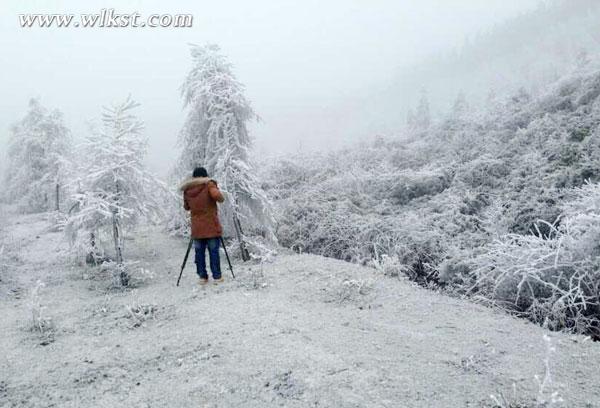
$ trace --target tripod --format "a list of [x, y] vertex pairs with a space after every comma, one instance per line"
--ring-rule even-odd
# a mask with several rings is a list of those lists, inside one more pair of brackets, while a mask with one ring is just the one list
[[[194, 239], [190, 238], [185, 255], [177, 282], [176, 286], [179, 286], [180, 281], [190, 253]], [[221, 243], [225, 253], [226, 257], [233, 279], [235, 279], [235, 277], [231, 262], [225, 245], [224, 241], [222, 237], [219, 237]]]

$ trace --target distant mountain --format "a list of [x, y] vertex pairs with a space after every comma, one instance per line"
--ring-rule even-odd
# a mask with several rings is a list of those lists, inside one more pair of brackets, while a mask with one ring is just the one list
[[459, 49], [451, 53], [434, 57], [399, 73], [396, 81], [386, 85], [368, 98], [370, 124], [381, 123], [381, 129], [396, 128], [404, 124], [407, 110], [416, 106], [423, 90], [427, 93], [434, 116], [448, 112], [458, 94], [463, 92], [470, 103], [477, 104], [485, 100], [490, 93], [503, 94], [512, 93], [522, 87], [534, 95], [544, 86], [556, 80], [571, 68], [589, 59], [596, 59], [600, 54], [600, 2], [596, 0], [562, 0], [545, 2], [536, 9], [509, 20], [468, 41]]

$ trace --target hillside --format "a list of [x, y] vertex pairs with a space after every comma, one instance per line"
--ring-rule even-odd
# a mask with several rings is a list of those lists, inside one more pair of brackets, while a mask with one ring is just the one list
[[393, 138], [377, 138], [354, 147], [324, 154], [306, 154], [283, 158], [264, 168], [265, 187], [276, 204], [280, 243], [299, 252], [312, 253], [376, 267], [393, 276], [403, 275], [426, 286], [443, 287], [451, 293], [472, 295], [478, 300], [504, 308], [552, 329], [563, 329], [587, 333], [600, 339], [600, 297], [596, 289], [599, 281], [600, 195], [600, 66], [590, 61], [548, 86], [537, 97], [522, 90], [508, 97], [490, 99], [485, 107], [472, 107], [461, 98], [443, 120], [431, 122], [428, 117], [418, 119], [404, 136]]
[[[278, 406], [301, 407], [494, 407], [491, 395], [505, 394], [509, 400], [533, 406], [536, 398], [547, 399], [556, 390], [569, 407], [600, 407], [596, 368], [600, 360], [600, 349], [585, 337], [548, 332], [534, 325], [493, 310], [421, 288], [402, 279], [388, 277], [369, 268], [312, 255], [279, 254], [272, 263], [235, 265], [237, 277], [219, 286], [197, 287], [192, 264], [187, 265], [180, 288], [174, 286], [185, 243], [152, 228], [141, 231], [128, 244], [127, 252], [147, 272], [137, 276], [134, 290], [113, 289], [110, 277], [96, 269], [75, 264], [68, 254], [62, 233], [50, 231], [45, 214], [19, 216], [3, 208], [0, 236], [0, 311], [2, 315], [0, 407], [166, 407], [257, 407]], [[46, 285], [34, 300], [44, 307], [42, 314], [51, 320], [45, 335], [31, 329], [31, 291], [38, 279]], [[540, 391], [534, 376], [544, 377], [547, 357], [553, 381]], [[544, 336], [548, 335], [555, 352], [548, 351]]]

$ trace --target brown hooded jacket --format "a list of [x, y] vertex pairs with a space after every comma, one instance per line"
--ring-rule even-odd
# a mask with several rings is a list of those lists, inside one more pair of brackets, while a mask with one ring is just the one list
[[219, 220], [218, 213], [217, 202], [223, 202], [224, 198], [215, 181], [205, 177], [195, 177], [186, 181], [180, 186], [180, 190], [183, 191], [184, 205], [184, 209], [191, 211], [191, 237], [195, 239], [213, 238], [222, 236], [222, 227]]

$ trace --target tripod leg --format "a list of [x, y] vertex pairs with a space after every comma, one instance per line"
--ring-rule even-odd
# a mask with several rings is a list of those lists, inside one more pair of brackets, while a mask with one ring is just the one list
[[186, 265], [189, 254], [193, 243], [193, 239], [191, 238], [190, 238], [186, 252], [181, 268], [181, 270], [177, 281], [177, 285], [175, 286], [179, 286], [180, 280], [182, 276], [183, 271]]
[[235, 277], [232, 266], [224, 241], [222, 237], [220, 237], [221, 243], [223, 247], [227, 260], [229, 266], [233, 279], [235, 279]]

